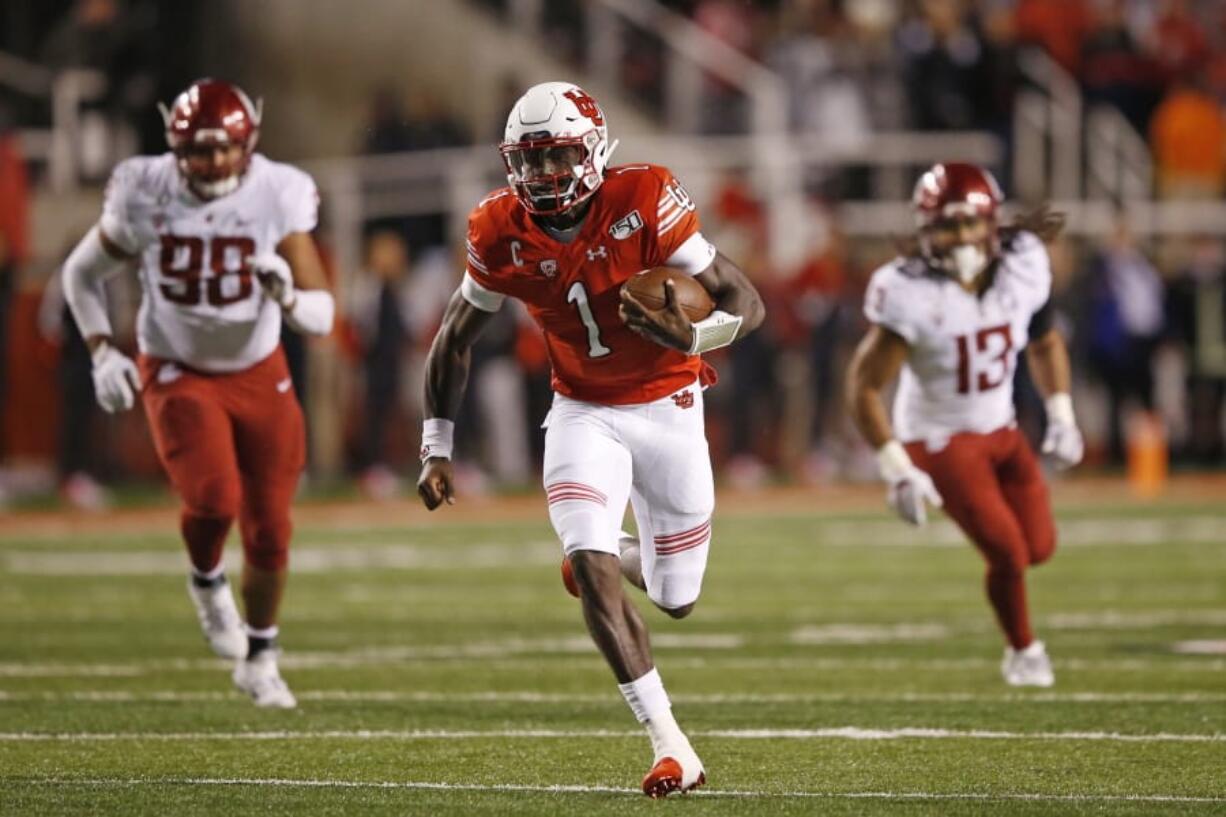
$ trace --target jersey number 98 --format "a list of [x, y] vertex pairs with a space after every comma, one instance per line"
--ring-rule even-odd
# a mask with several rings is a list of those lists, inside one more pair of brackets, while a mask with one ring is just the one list
[[212, 274], [206, 278], [202, 277], [205, 240], [195, 236], [161, 235], [160, 273], [172, 282], [160, 284], [160, 290], [167, 301], [186, 306], [195, 306], [204, 301], [215, 307], [223, 307], [249, 298], [253, 291], [252, 278], [245, 259], [255, 253], [255, 242], [251, 238], [238, 236], [215, 236], [209, 239], [209, 264]]

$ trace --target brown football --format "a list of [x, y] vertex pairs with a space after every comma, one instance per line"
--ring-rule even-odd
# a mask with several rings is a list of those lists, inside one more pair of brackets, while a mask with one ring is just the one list
[[691, 276], [679, 270], [666, 267], [660, 267], [637, 274], [626, 281], [623, 285], [623, 289], [627, 290], [643, 305], [652, 309], [661, 309], [665, 303], [664, 281], [673, 280], [675, 295], [682, 309], [691, 321], [698, 321], [708, 317], [714, 308], [714, 303], [706, 289]]

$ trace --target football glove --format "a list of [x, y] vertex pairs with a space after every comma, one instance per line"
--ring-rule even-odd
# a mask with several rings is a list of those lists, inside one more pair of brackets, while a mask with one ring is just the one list
[[1059, 471], [1072, 467], [1080, 462], [1084, 453], [1084, 441], [1082, 435], [1075, 422], [1070, 396], [1066, 393], [1052, 394], [1046, 401], [1047, 426], [1041, 446], [1041, 453], [1048, 458]]
[[106, 342], [102, 342], [91, 354], [93, 364], [92, 375], [96, 399], [100, 406], [108, 413], [132, 409], [141, 387], [139, 372], [134, 362], [127, 356]]
[[876, 451], [881, 477], [888, 483], [887, 503], [904, 521], [917, 526], [924, 525], [927, 520], [927, 504], [940, 508], [944, 503], [930, 476], [913, 464], [902, 445], [896, 440], [891, 440]]
[[274, 252], [250, 256], [246, 260], [249, 269], [256, 277], [265, 294], [284, 309], [290, 309], [294, 302], [294, 287], [292, 271], [288, 262], [281, 256]]

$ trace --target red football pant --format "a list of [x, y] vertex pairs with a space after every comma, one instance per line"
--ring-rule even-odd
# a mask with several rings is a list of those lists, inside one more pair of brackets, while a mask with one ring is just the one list
[[230, 374], [202, 374], [172, 363], [142, 356], [140, 366], [144, 389], [142, 395], [156, 450], [182, 502], [181, 529], [193, 566], [200, 572], [209, 572], [219, 564], [224, 543], [235, 517], [239, 518], [246, 563], [263, 570], [276, 571], [286, 568], [291, 531], [290, 506], [305, 459], [305, 429], [303, 416], [292, 387], [284, 353], [279, 347], [272, 355], [248, 369]]
[[988, 434], [967, 433], [955, 435], [944, 449], [930, 453], [922, 442], [907, 443], [906, 448], [914, 463], [930, 475], [944, 501], [944, 509], [974, 543], [987, 561], [986, 592], [1009, 643], [1018, 650], [1033, 642], [1027, 607], [1024, 574], [1026, 567], [1041, 564], [1054, 553], [1056, 537], [1048, 490], [1033, 450], [1017, 428], [1002, 428]]

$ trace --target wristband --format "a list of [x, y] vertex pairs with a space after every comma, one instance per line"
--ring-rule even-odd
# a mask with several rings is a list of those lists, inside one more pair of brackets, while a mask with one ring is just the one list
[[892, 439], [875, 451], [880, 474], [887, 483], [894, 483], [906, 478], [914, 468], [912, 461], [901, 443], [897, 439]]
[[706, 318], [692, 324], [693, 338], [689, 351], [689, 355], [696, 355], [729, 345], [735, 340], [743, 318], [720, 310], [715, 310]]
[[290, 326], [299, 331], [314, 335], [328, 335], [332, 329], [335, 311], [335, 302], [330, 292], [320, 289], [318, 290], [295, 290], [291, 296], [292, 300], [288, 307], [284, 307], [284, 313]]
[[423, 463], [432, 458], [451, 459], [453, 448], [454, 422], [443, 418], [428, 418], [423, 421], [422, 440], [420, 458]]
[[1045, 401], [1045, 407], [1049, 423], [1065, 426], [1075, 426], [1075, 419], [1070, 395], [1066, 392], [1060, 392], [1050, 395]]

